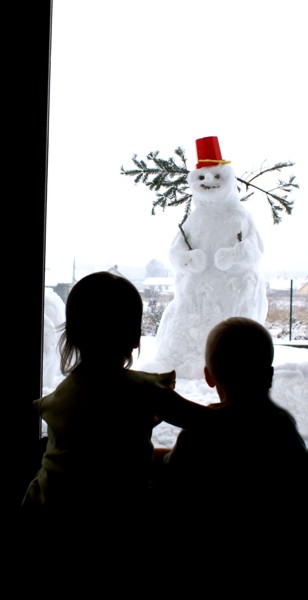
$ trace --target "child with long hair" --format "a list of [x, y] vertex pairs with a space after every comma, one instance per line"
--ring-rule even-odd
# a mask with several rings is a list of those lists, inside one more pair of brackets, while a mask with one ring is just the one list
[[152, 518], [153, 459], [154, 450], [151, 438], [153, 427], [162, 420], [184, 428], [199, 426], [207, 412], [207, 408], [183, 398], [175, 392], [175, 372], [157, 374], [131, 370], [133, 351], [140, 348], [143, 303], [139, 292], [128, 279], [104, 271], [91, 273], [76, 283], [70, 291], [66, 305], [66, 321], [60, 340], [61, 370], [65, 378], [52, 393], [34, 402], [42, 418], [48, 425], [48, 440], [40, 469], [28, 487], [22, 506], [24, 515], [31, 515], [57, 527], [77, 523], [79, 529], [99, 520], [111, 519], [121, 533], [127, 527], [136, 527]]

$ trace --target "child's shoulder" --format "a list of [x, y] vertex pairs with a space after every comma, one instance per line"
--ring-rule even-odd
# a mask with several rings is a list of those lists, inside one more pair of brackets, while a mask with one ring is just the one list
[[82, 377], [80, 377], [80, 373], [76, 371], [71, 373], [62, 380], [52, 392], [33, 401], [33, 404], [41, 416], [50, 411], [60, 410], [62, 407], [76, 404], [77, 398], [84, 396], [84, 385]]

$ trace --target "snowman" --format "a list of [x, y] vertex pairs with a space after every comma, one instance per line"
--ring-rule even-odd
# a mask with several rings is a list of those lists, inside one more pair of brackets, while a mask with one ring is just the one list
[[212, 327], [220, 321], [232, 316], [242, 316], [251, 318], [264, 324], [268, 307], [265, 284], [260, 267], [263, 250], [263, 244], [252, 217], [240, 201], [235, 174], [229, 161], [223, 161], [217, 137], [207, 137], [196, 140], [198, 162], [195, 170], [189, 172], [187, 180], [192, 193], [192, 211], [171, 244], [169, 256], [175, 275], [175, 291], [174, 298], [169, 304], [163, 314], [156, 337], [154, 362], [151, 368], [158, 371], [176, 369], [177, 377], [192, 379], [203, 379], [205, 341], [208, 333]]

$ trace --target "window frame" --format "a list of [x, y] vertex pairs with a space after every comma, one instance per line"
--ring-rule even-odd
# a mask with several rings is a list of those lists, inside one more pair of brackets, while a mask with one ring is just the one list
[[12, 173], [9, 177], [9, 195], [6, 199], [6, 224], [14, 224], [9, 231], [10, 246], [7, 253], [8, 275], [5, 280], [6, 302], [3, 316], [6, 326], [3, 342], [5, 353], [5, 367], [2, 374], [10, 388], [4, 399], [4, 408], [9, 410], [9, 415], [5, 418], [6, 440], [5, 465], [8, 475], [5, 488], [8, 506], [16, 516], [27, 485], [33, 474], [40, 431], [40, 420], [32, 401], [41, 396], [42, 384], [43, 328], [45, 271], [45, 254], [48, 154], [49, 96], [52, 16], [52, 0], [45, 0], [39, 3], [26, 3], [14, 13], [14, 22], [10, 30], [10, 44], [14, 50], [10, 56], [10, 77], [14, 83], [8, 88], [12, 100], [8, 108], [9, 140], [13, 149], [9, 155]]

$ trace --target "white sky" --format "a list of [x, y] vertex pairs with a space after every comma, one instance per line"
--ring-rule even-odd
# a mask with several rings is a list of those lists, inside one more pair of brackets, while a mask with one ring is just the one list
[[169, 208], [164, 214], [159, 208], [155, 217], [150, 214], [155, 195], [142, 184], [134, 185], [133, 178], [119, 175], [121, 166], [132, 168], [132, 154], [144, 159], [149, 151], [159, 150], [162, 158], [174, 156], [174, 149], [180, 145], [185, 150], [189, 169], [194, 169], [196, 161], [195, 139], [211, 135], [218, 135], [223, 158], [231, 160], [237, 177], [260, 166], [262, 162], [294, 161], [296, 165], [281, 176], [295, 175], [300, 189], [292, 194], [295, 204], [292, 216], [283, 215], [283, 224], [273, 226], [265, 197], [245, 205], [253, 214], [265, 245], [264, 269], [291, 274], [301, 271], [308, 272], [307, 108], [308, 104], [307, 67], [308, 47], [306, 9], [303, 0], [261, 0], [257, 3], [241, 0], [214, 2], [199, 0], [157, 0], [153, 5], [140, 0], [105, 2], [101, 0], [54, 0], [51, 66], [47, 242], [46, 265], [55, 282], [71, 280], [73, 262], [104, 268], [108, 264], [145, 266], [152, 257], [168, 263], [168, 251], [183, 211]]

